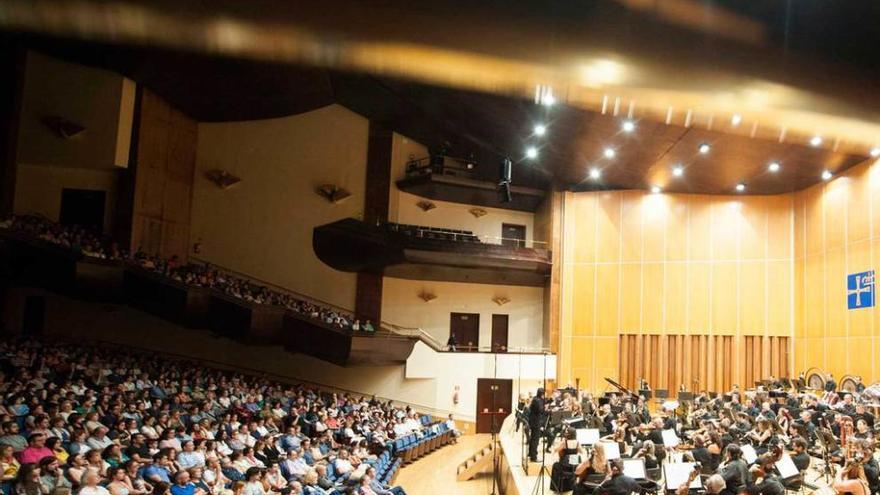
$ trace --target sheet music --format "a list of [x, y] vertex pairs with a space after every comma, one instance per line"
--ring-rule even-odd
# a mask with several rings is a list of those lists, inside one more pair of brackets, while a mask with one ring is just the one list
[[605, 452], [605, 456], [608, 461], [612, 460], [621, 458], [619, 444], [615, 442], [602, 442]]
[[594, 445], [599, 442], [600, 438], [600, 431], [597, 429], [576, 429], [576, 436], [577, 440], [580, 445]]
[[644, 459], [623, 459], [623, 474], [635, 479], [647, 479]]
[[744, 444], [739, 447], [741, 447], [742, 455], [743, 459], [749, 464], [754, 463], [757, 459], [757, 454], [755, 450], [750, 444]]
[[787, 454], [783, 454], [779, 461], [776, 462], [775, 465], [780, 474], [780, 476], [784, 479], [792, 478], [798, 476], [800, 473], [793, 461]]
[[673, 448], [680, 444], [680, 440], [673, 429], [669, 429], [667, 430], [663, 430], [661, 433], [663, 441], [665, 447], [669, 448]]
[[[664, 465], [664, 472], [666, 483], [667, 490], [676, 490], [684, 484], [694, 469], [694, 463], [688, 462], [686, 463], [668, 463]], [[690, 483], [689, 488], [694, 489], [702, 489], [702, 482], [700, 476], [696, 476], [694, 480]]]

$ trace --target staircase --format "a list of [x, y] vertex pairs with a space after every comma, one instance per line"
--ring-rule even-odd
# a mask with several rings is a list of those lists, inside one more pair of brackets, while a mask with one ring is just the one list
[[493, 454], [495, 446], [490, 443], [480, 449], [457, 467], [457, 481], [466, 481], [472, 479], [478, 474], [487, 470], [492, 467]]

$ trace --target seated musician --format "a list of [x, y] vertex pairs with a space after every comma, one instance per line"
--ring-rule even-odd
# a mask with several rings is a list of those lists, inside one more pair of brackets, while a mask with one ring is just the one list
[[833, 408], [838, 411], [842, 413], [847, 415], [851, 415], [855, 414], [855, 405], [853, 401], [853, 396], [847, 392], [843, 397], [842, 401], [834, 404]]
[[725, 447], [725, 462], [719, 467], [718, 472], [724, 479], [726, 486], [724, 493], [726, 495], [738, 495], [749, 479], [748, 468], [746, 463], [742, 458], [742, 452], [738, 444], [732, 443]]
[[827, 380], [824, 385], [824, 390], [827, 392], [833, 392], [837, 390], [837, 384], [834, 380], [833, 374], [832, 373], [828, 373]]
[[772, 460], [766, 457], [759, 460], [760, 461], [749, 470], [749, 479], [746, 487], [744, 491], [749, 495], [785, 495], [785, 488], [779, 478], [772, 474], [774, 468]]
[[685, 458], [698, 463], [713, 470], [717, 469], [717, 459], [715, 459], [713, 463], [713, 457], [706, 447], [706, 439], [709, 436], [695, 435], [692, 440], [694, 448], [688, 452], [685, 453]]
[[866, 407], [861, 404], [856, 405], [855, 413], [853, 417], [855, 419], [864, 419], [870, 428], [873, 429], [874, 427], [874, 416], [871, 412], [867, 411]]
[[856, 430], [854, 436], [859, 439], [870, 439], [874, 437], [873, 431], [870, 430], [867, 423], [864, 419], [858, 419], [856, 423]]
[[793, 419], [790, 413], [788, 408], [784, 407], [780, 407], [777, 413], [776, 420], [780, 427], [782, 432], [789, 432]]
[[866, 479], [872, 493], [876, 493], [880, 492], [880, 465], [874, 457], [873, 454], [875, 449], [874, 440], [865, 440], [859, 442], [859, 446], [863, 460], [862, 463]]
[[655, 444], [651, 440], [647, 440], [642, 443], [641, 448], [640, 448], [632, 458], [640, 459], [638, 458], [644, 459], [646, 469], [655, 469], [659, 467], [659, 461], [657, 457]]
[[812, 421], [813, 417], [812, 412], [809, 410], [803, 409], [805, 410], [801, 410], [799, 418], [799, 424], [803, 426], [805, 434], [805, 438], [809, 441], [814, 441], [816, 434], [816, 424]]
[[769, 401], [764, 401], [761, 405], [760, 415], [768, 419], [776, 419], [776, 414], [772, 408], [772, 403]]
[[723, 477], [717, 474], [713, 474], [705, 481], [704, 485], [707, 495], [716, 495], [722, 493], [726, 488], [726, 483], [723, 478]]
[[597, 486], [587, 483], [587, 478], [592, 475], [601, 474], [605, 474], [608, 472], [607, 459], [605, 454], [604, 447], [600, 442], [593, 446], [590, 456], [578, 465], [575, 469], [575, 474], [577, 482], [574, 488], [574, 495], [582, 495], [592, 493]]
[[757, 423], [756, 427], [746, 435], [752, 440], [753, 444], [758, 455], [760, 455], [767, 452], [769, 444], [774, 435], [773, 429], [769, 420], [761, 418]]
[[602, 482], [597, 491], [611, 495], [629, 495], [632, 493], [643, 493], [643, 489], [636, 480], [628, 476], [623, 473], [623, 461], [620, 459], [615, 459], [610, 462], [610, 467], [604, 481]]
[[863, 466], [860, 462], [850, 461], [838, 472], [832, 485], [838, 495], [848, 494], [851, 495], [870, 495], [870, 488], [868, 484]]
[[808, 468], [811, 462], [811, 458], [807, 451], [807, 441], [802, 437], [798, 437], [793, 440], [792, 445], [794, 454], [790, 457], [798, 470], [802, 475]]
[[564, 492], [572, 489], [574, 484], [575, 470], [580, 463], [580, 459], [585, 458], [586, 453], [579, 444], [576, 437], [576, 432], [575, 428], [567, 427], [556, 448], [557, 456], [559, 460], [553, 464], [551, 474], [551, 489], [558, 492]]

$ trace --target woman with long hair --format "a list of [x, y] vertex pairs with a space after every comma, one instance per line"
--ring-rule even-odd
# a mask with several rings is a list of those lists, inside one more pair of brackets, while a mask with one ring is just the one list
[[46, 495], [47, 492], [44, 492], [40, 481], [40, 470], [37, 464], [31, 463], [25, 463], [20, 468], [14, 486], [14, 495]]
[[832, 485], [839, 495], [845, 494], [856, 495], [870, 495], [870, 490], [863, 467], [861, 462], [855, 462], [851, 461], [838, 472]]

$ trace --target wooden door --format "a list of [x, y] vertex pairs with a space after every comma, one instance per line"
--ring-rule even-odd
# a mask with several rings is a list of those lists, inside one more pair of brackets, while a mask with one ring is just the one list
[[505, 314], [492, 314], [491, 345], [492, 352], [507, 352], [508, 346], [508, 329], [509, 315]]
[[451, 313], [450, 322], [450, 333], [455, 336], [458, 351], [477, 351], [479, 346], [479, 314], [467, 313]]
[[505, 417], [511, 413], [513, 400], [512, 379], [500, 379], [478, 378], [477, 383], [477, 399], [476, 403], [477, 411], [476, 433], [491, 433], [493, 426], [493, 417], [495, 432], [498, 432]]
[[502, 245], [513, 247], [526, 247], [526, 226], [521, 225], [502, 223]]

